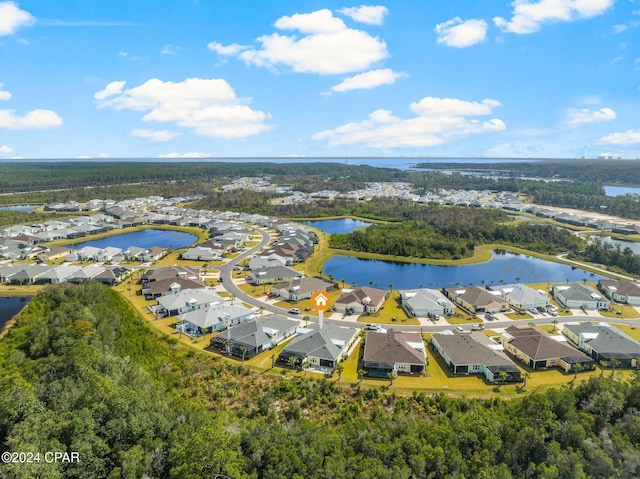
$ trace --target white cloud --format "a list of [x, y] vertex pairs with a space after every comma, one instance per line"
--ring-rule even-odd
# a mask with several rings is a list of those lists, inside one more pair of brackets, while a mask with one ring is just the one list
[[388, 12], [388, 9], [384, 6], [367, 6], [363, 5], [359, 7], [343, 8], [337, 11], [351, 18], [356, 21], [373, 25], [382, 25], [385, 16]]
[[236, 44], [225, 46], [215, 42], [209, 44], [209, 49], [225, 55], [236, 55], [247, 64], [274, 69], [280, 66], [288, 67], [297, 72], [323, 74], [344, 74], [368, 69], [375, 63], [386, 58], [388, 54], [385, 43], [376, 37], [371, 36], [365, 31], [348, 28], [342, 20], [334, 16], [330, 10], [325, 9], [306, 14], [297, 14], [282, 17], [276, 21], [275, 27], [280, 30], [296, 30], [299, 34], [284, 35], [279, 33], [261, 36], [257, 40], [260, 44], [260, 48], [256, 49], [241, 46]]
[[225, 80], [192, 78], [179, 82], [165, 82], [158, 79], [151, 79], [139, 86], [123, 91], [125, 82], [113, 82], [103, 90], [94, 94], [100, 108], [110, 108], [117, 111], [128, 110], [146, 112], [141, 120], [149, 122], [167, 122], [174, 123], [182, 127], [193, 129], [197, 134], [209, 137], [226, 139], [243, 138], [271, 129], [266, 122], [271, 118], [270, 114], [253, 109], [246, 105], [249, 100], [238, 98], [232, 88]]
[[0, 85], [0, 101], [6, 101], [10, 100], [12, 96], [10, 92], [6, 91], [3, 91], [2, 89], [4, 85], [1, 82]]
[[178, 132], [173, 132], [166, 130], [135, 129], [131, 131], [131, 135], [143, 138], [149, 139], [155, 142], [164, 142], [169, 141], [180, 136], [182, 134]]
[[613, 133], [609, 135], [602, 137], [598, 139], [597, 143], [602, 144], [625, 145], [640, 144], [640, 130], [628, 130], [625, 132], [621, 132]]
[[126, 83], [125, 81], [115, 81], [110, 83], [102, 90], [94, 94], [94, 99], [99, 100], [104, 100], [110, 97], [121, 94], [122, 90]]
[[182, 153], [173, 152], [165, 154], [158, 156], [161, 158], [210, 158], [212, 155], [208, 153], [198, 152], [192, 152]]
[[486, 34], [488, 26], [484, 20], [474, 19], [463, 21], [459, 16], [455, 18], [443, 23], [436, 25], [434, 30], [438, 35], [437, 43], [442, 43], [448, 46], [462, 48], [471, 46], [483, 42], [486, 38]]
[[449, 143], [471, 135], [495, 132], [505, 130], [506, 126], [499, 118], [482, 121], [467, 117], [492, 114], [494, 108], [500, 106], [499, 102], [489, 99], [478, 102], [472, 102], [456, 99], [427, 97], [410, 105], [410, 109], [417, 115], [413, 118], [403, 119], [397, 117], [387, 110], [376, 110], [364, 121], [347, 123], [337, 128], [318, 132], [312, 138], [319, 141], [327, 141], [330, 146], [339, 146], [351, 144], [364, 144], [369, 147], [380, 149], [387, 149], [411, 147], [426, 147]]
[[0, 2], [0, 36], [11, 35], [20, 27], [30, 25], [34, 23], [35, 19], [31, 14], [21, 9], [13, 2]]
[[7, 156], [5, 155], [10, 155], [14, 153], [14, 150], [8, 146], [6, 145], [0, 145], [0, 155]]
[[578, 126], [585, 124], [603, 122], [615, 120], [617, 117], [616, 113], [611, 108], [602, 108], [598, 110], [581, 109], [579, 110], [570, 110], [564, 122], [570, 126]]
[[23, 116], [16, 115], [14, 110], [0, 110], [0, 128], [13, 129], [45, 129], [59, 126], [63, 123], [62, 119], [54, 111], [38, 109], [37, 110], [29, 111]]
[[619, 25], [614, 25], [613, 30], [614, 33], [621, 33], [629, 29], [629, 26], [624, 24], [617, 24]]
[[519, 34], [528, 34], [538, 31], [543, 24], [555, 22], [567, 22], [599, 16], [612, 6], [615, 0], [541, 0], [537, 1], [527, 0], [513, 0], [513, 15], [510, 21], [500, 17], [494, 17], [494, 22], [502, 31]]
[[210, 42], [207, 46], [208, 49], [213, 51], [220, 55], [236, 55], [245, 50], [249, 48], [248, 47], [234, 43], [229, 45], [225, 46], [217, 42]]
[[331, 90], [337, 92], [344, 92], [357, 89], [371, 89], [383, 85], [391, 85], [399, 78], [403, 76], [403, 73], [394, 72], [390, 69], [379, 69], [363, 73], [347, 78], [340, 83], [332, 87]]
[[161, 54], [166, 55], [175, 55], [179, 49], [180, 47], [169, 44], [166, 44], [163, 48], [161, 52]]

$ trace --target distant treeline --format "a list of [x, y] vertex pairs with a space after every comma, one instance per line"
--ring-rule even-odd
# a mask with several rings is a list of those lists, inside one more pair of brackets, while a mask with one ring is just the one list
[[0, 193], [95, 186], [173, 182], [179, 183], [196, 181], [218, 185], [231, 178], [272, 175], [278, 177], [278, 183], [290, 185], [305, 192], [310, 187], [321, 189], [327, 189], [338, 186], [343, 191], [351, 185], [354, 189], [363, 187], [365, 181], [391, 181], [407, 179], [407, 173], [400, 170], [336, 163], [316, 162], [284, 163], [262, 162], [208, 162], [204, 160], [199, 162], [107, 161], [102, 162], [90, 161], [6, 162], [0, 163]]
[[522, 223], [515, 225], [508, 225], [509, 217], [500, 211], [466, 207], [414, 206], [407, 202], [386, 200], [386, 206], [395, 212], [389, 219], [397, 220], [401, 217], [405, 217], [403, 221], [391, 224], [375, 225], [346, 234], [332, 235], [330, 239], [330, 246], [334, 248], [411, 257], [439, 259], [457, 259], [472, 256], [476, 245], [495, 243], [507, 244], [547, 254], [554, 254], [566, 251], [578, 251], [584, 242], [566, 230], [560, 229], [550, 225]]
[[[461, 478], [500, 479], [523, 478], [640, 478], [640, 374], [626, 381], [614, 370], [586, 380], [568, 375], [567, 386], [536, 393], [523, 386], [521, 395], [509, 400], [500, 399], [499, 386], [491, 399], [454, 398], [444, 393], [399, 396], [382, 388], [368, 388], [331, 379], [318, 379], [300, 374], [278, 375], [256, 373], [237, 364], [188, 349], [150, 329], [123, 297], [102, 284], [90, 283], [83, 286], [63, 285], [52, 287], [32, 300], [0, 346], [0, 450], [14, 452], [78, 452], [81, 461], [46, 463], [0, 463], [0, 477], [64, 479], [97, 478], [205, 479], [222, 475], [233, 478], [438, 479]], [[426, 385], [430, 378], [415, 379]]]

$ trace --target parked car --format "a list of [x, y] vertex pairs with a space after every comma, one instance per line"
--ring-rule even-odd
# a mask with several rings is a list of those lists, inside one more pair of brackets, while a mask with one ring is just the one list
[[547, 311], [550, 315], [556, 317], [554, 316], [558, 316], [558, 314], [556, 310], [552, 309], [548, 309]]
[[371, 324], [367, 324], [364, 329], [367, 330], [377, 330], [381, 327], [379, 325], [370, 323]]
[[487, 312], [485, 315], [485, 319], [490, 321], [494, 320], [494, 316], [490, 313]]
[[465, 328], [460, 327], [462, 326], [458, 326], [456, 327], [457, 331], [462, 332], [466, 331], [463, 329]]
[[471, 330], [475, 331], [482, 330], [484, 329], [483, 325], [480, 324], [476, 324], [471, 327]]
[[292, 308], [287, 311], [291, 314], [295, 314], [294, 315], [300, 314], [300, 310], [297, 308]]
[[273, 298], [277, 296], [275, 293], [271, 292], [267, 294], [267, 298], [269, 299]]

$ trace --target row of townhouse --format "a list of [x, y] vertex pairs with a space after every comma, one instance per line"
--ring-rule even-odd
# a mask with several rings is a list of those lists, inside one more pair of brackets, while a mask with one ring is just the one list
[[58, 266], [40, 265], [26, 265], [0, 264], [0, 282], [10, 284], [22, 285], [37, 284], [56, 284], [68, 282], [75, 283], [82, 283], [91, 280], [99, 281], [109, 285], [114, 285], [119, 283], [131, 274], [131, 269], [120, 267], [107, 267], [96, 265], [81, 266], [69, 265]]

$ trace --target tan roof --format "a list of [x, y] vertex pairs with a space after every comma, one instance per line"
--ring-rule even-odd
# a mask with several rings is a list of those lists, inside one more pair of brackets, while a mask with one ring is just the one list
[[381, 289], [362, 286], [353, 289], [352, 291], [344, 293], [336, 300], [335, 304], [341, 304], [348, 305], [354, 303], [358, 303], [363, 304], [363, 301], [367, 298], [371, 299], [370, 304], [377, 305], [386, 297], [387, 291]]

